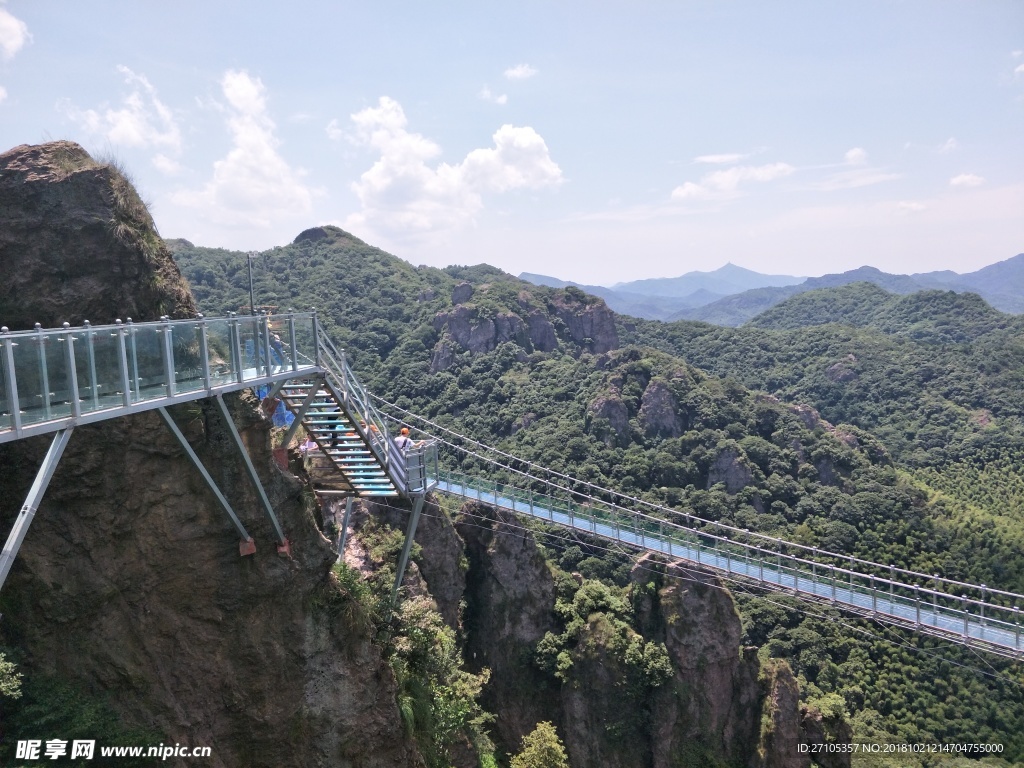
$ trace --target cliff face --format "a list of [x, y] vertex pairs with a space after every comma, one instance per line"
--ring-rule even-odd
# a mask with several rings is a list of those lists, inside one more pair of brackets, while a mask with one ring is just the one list
[[[731, 596], [719, 580], [706, 572], [663, 563], [649, 556], [640, 557], [632, 572], [636, 628], [645, 641], [665, 644], [673, 674], [646, 702], [628, 689], [635, 672], [615, 648], [614, 632], [606, 618], [594, 613], [580, 629], [572, 667], [562, 682], [540, 672], [535, 659], [538, 642], [558, 626], [553, 578], [534, 541], [513, 516], [468, 502], [456, 527], [465, 542], [468, 561], [465, 627], [467, 662], [478, 667], [490, 667], [493, 678], [484, 693], [485, 705], [498, 716], [494, 726], [496, 743], [512, 751], [541, 719], [557, 723], [574, 768], [597, 765], [627, 768], [732, 765], [804, 768], [810, 763], [797, 752], [802, 735], [796, 682], [784, 662], [762, 671], [753, 648], [740, 650], [741, 623]], [[772, 725], [762, 733], [762, 720], [767, 717]]]
[[[21, 668], [28, 679], [54, 678], [108, 702], [126, 724], [158, 735], [164, 743], [212, 746], [212, 766], [417, 765], [422, 761], [404, 734], [396, 704], [394, 676], [367, 635], [328, 607], [334, 554], [303, 504], [301, 483], [275, 469], [271, 459], [269, 429], [250, 396], [228, 397], [233, 415], [292, 546], [292, 558], [277, 555], [272, 531], [216, 410], [208, 402], [177, 407], [174, 416], [257, 543], [257, 554], [241, 559], [235, 530], [161, 420], [152, 412], [76, 429], [0, 596], [2, 641], [23, 653]], [[20, 147], [0, 157], [0, 321], [12, 328], [131, 316], [139, 320], [195, 312], [191, 294], [165, 251], [145, 245], [158, 240], [150, 226], [117, 219], [118, 178], [110, 168], [96, 165], [77, 145], [61, 142], [39, 147]], [[8, 531], [49, 442], [41, 437], [0, 446], [3, 531]]]

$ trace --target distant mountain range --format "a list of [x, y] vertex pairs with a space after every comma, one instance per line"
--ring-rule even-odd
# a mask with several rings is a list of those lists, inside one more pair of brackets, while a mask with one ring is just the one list
[[643, 318], [665, 320], [698, 320], [726, 326], [738, 326], [794, 295], [819, 288], [835, 287], [860, 282], [872, 283], [892, 293], [905, 295], [928, 289], [952, 290], [958, 293], [977, 293], [996, 309], [1011, 313], [1024, 313], [1024, 253], [970, 273], [962, 274], [947, 270], [907, 275], [888, 274], [868, 265], [842, 273], [810, 278], [781, 275], [767, 275], [730, 264], [709, 272], [690, 272], [675, 278], [647, 279], [618, 284], [611, 288], [564, 281], [543, 275], [523, 273], [518, 277], [534, 284], [561, 288], [571, 285], [604, 299], [610, 308], [619, 313]]

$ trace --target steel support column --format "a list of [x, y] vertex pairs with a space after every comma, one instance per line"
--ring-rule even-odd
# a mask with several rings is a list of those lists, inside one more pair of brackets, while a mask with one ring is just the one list
[[414, 503], [406, 533], [403, 549], [400, 556], [391, 598], [391, 606], [396, 605], [398, 592], [402, 582], [411, 551], [418, 522], [425, 499], [425, 494], [417, 494], [413, 499]]
[[279, 541], [278, 553], [289, 554], [289, 542], [285, 536], [271, 504], [264, 489], [249, 455], [245, 447], [223, 400], [222, 395], [217, 395], [215, 399], [227, 427], [233, 438], [254, 487], [274, 528]]
[[160, 415], [185, 452], [199, 472], [223, 509], [227, 513], [241, 536], [240, 549], [240, 555], [254, 554], [255, 550], [255, 545], [253, 540], [221, 491], [165, 408], [161, 407], [157, 409]]
[[73, 431], [72, 426], [56, 434], [46, 455], [0, 555], [0, 587], [1, 589], [17, 555], [44, 494]]
[[347, 532], [351, 519], [353, 500], [353, 496], [349, 495], [346, 500], [345, 512], [341, 528], [338, 545], [339, 553], [339, 560], [343, 560], [347, 537]]

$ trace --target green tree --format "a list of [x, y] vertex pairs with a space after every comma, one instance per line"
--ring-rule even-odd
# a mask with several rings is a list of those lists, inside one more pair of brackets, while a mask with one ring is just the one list
[[554, 725], [546, 721], [538, 723], [533, 732], [523, 737], [523, 749], [513, 757], [510, 764], [511, 768], [570, 768], [564, 747], [559, 738]]

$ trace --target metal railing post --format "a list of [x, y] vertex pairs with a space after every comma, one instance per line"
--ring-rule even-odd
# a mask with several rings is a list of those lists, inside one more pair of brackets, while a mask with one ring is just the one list
[[95, 332], [91, 328], [90, 321], [86, 320], [82, 323], [85, 328], [87, 354], [89, 370], [89, 377], [91, 392], [91, 398], [94, 410], [99, 408], [99, 387], [96, 370], [95, 351]]
[[238, 318], [236, 312], [229, 312], [229, 338], [235, 373], [236, 380], [239, 384], [245, 381], [244, 372], [244, 364], [242, 352]]
[[208, 392], [212, 389], [212, 382], [209, 351], [209, 339], [207, 322], [202, 313], [197, 315], [200, 340], [201, 368], [204, 389]]
[[122, 320], [116, 319], [117, 331], [117, 339], [119, 354], [123, 403], [125, 407], [130, 406], [132, 401], [131, 381], [128, 366], [128, 358], [126, 338], [127, 330], [122, 324]]
[[36, 339], [40, 374], [42, 406], [46, 420], [50, 419], [52, 415], [49, 387], [48, 371], [45, 346], [47, 339], [42, 330], [41, 324], [37, 323], [34, 325], [37, 332]]
[[321, 350], [321, 344], [319, 322], [315, 307], [312, 311], [312, 329], [314, 344], [315, 363], [318, 367], [322, 367]]
[[290, 314], [288, 319], [289, 333], [289, 341], [291, 353], [291, 366], [293, 371], [298, 371], [298, 360], [297, 339], [295, 325], [295, 318], [293, 313]]
[[73, 346], [74, 340], [73, 334], [70, 330], [70, 324], [66, 322], [63, 325], [65, 332], [63, 336], [63, 340], [65, 344], [65, 356], [68, 373], [69, 403], [72, 417], [77, 419], [81, 414], [81, 403], [79, 397], [76, 362]]
[[260, 320], [264, 356], [266, 368], [265, 373], [268, 378], [273, 374], [272, 355], [270, 318], [269, 312], [264, 312]]
[[980, 635], [981, 639], [984, 639], [985, 629], [985, 613], [986, 587], [984, 583], [980, 585], [981, 589], [982, 598], [979, 609], [980, 613]]
[[163, 333], [163, 359], [166, 377], [165, 382], [165, 387], [168, 398], [172, 398], [175, 393], [175, 378], [173, 349], [172, 328], [169, 316], [165, 316], [161, 318], [164, 322], [164, 327], [156, 332]]
[[131, 353], [131, 363], [132, 381], [134, 385], [134, 398], [136, 401], [141, 400], [141, 384], [138, 367], [137, 332], [135, 328], [131, 317], [127, 317], [127, 322]]
[[13, 430], [16, 436], [20, 436], [22, 426], [20, 401], [18, 391], [13, 350], [15, 343], [8, 335], [10, 329], [4, 325], [0, 330], [4, 337], [3, 342], [7, 371], [8, 393]]

